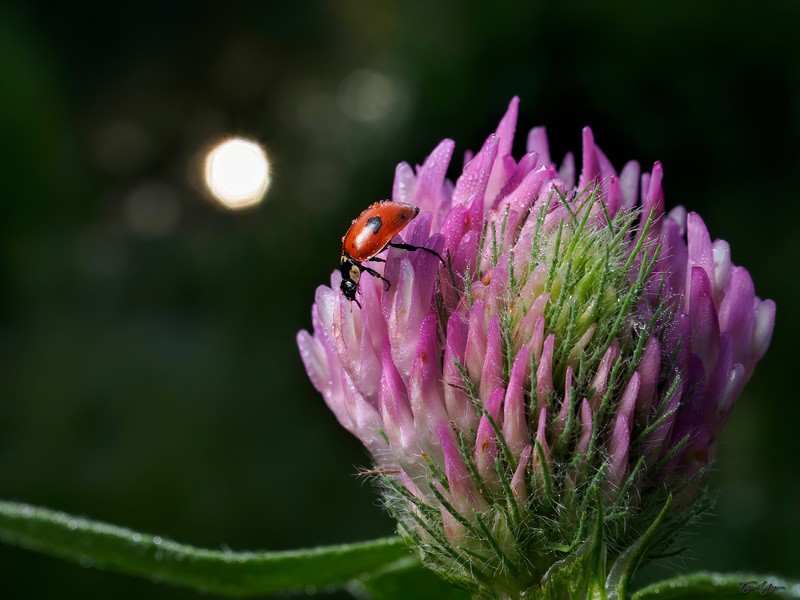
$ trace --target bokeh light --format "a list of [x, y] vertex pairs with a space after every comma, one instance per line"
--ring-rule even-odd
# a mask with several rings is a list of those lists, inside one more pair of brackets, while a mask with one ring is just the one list
[[357, 121], [368, 123], [378, 122], [389, 117], [393, 111], [400, 109], [405, 100], [404, 90], [399, 83], [387, 75], [378, 71], [369, 69], [359, 69], [349, 74], [344, 80], [340, 86], [338, 98], [340, 108], [351, 118]]
[[144, 238], [158, 238], [166, 236], [175, 230], [181, 215], [181, 208], [177, 196], [171, 187], [164, 183], [156, 181], [147, 181], [135, 188], [127, 197], [125, 207], [125, 219], [130, 231]]
[[204, 163], [205, 184], [212, 197], [226, 208], [237, 210], [258, 204], [263, 198], [270, 184], [271, 179], [269, 162], [265, 151], [262, 146], [251, 140], [236, 137], [225, 139], [212, 147], [206, 155]]

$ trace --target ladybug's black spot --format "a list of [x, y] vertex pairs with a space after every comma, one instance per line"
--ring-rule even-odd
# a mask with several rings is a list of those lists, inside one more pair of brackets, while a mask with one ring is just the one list
[[371, 231], [373, 235], [378, 233], [378, 232], [382, 226], [382, 219], [378, 216], [374, 216], [366, 221], [364, 225], [364, 229]]

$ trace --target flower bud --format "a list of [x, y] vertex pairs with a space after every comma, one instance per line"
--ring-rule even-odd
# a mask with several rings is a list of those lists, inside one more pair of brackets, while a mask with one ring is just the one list
[[300, 332], [297, 342], [310, 379], [341, 423], [364, 443], [375, 459], [388, 509], [397, 517], [400, 531], [428, 566], [475, 595], [506, 598], [581, 597], [597, 586], [623, 585], [645, 557], [663, 551], [700, 491], [720, 432], [746, 382], [769, 345], [775, 317], [775, 303], [757, 298], [749, 272], [733, 264], [728, 243], [712, 240], [700, 216], [679, 207], [666, 214], [660, 162], [645, 174], [634, 161], [617, 173], [586, 127], [583, 132], [583, 159], [577, 183], [574, 159], [569, 154], [559, 169], [551, 160], [545, 129], [535, 127], [528, 136], [527, 152], [518, 163], [511, 154], [519, 100], [513, 99], [499, 126], [451, 184], [445, 177], [454, 142], [444, 140], [419, 168], [398, 165], [392, 200], [417, 205], [422, 212], [401, 234], [405, 242], [443, 254], [444, 267], [432, 253], [390, 248], [381, 274], [393, 284], [387, 291], [379, 279], [362, 276], [360, 306], [337, 293], [342, 275], [333, 272], [330, 287], [320, 286], [312, 312], [314, 333]]

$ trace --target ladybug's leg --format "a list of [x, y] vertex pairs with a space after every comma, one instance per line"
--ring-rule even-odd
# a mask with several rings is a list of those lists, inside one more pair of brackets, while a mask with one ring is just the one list
[[444, 266], [445, 262], [441, 255], [437, 252], [431, 249], [425, 247], [419, 246], [415, 246], [410, 244], [402, 243], [395, 243], [391, 242], [386, 245], [408, 251], [422, 250], [437, 257]]
[[385, 259], [377, 257], [373, 257], [364, 262], [376, 262], [385, 263], [386, 261]]
[[388, 291], [392, 283], [376, 271], [366, 266], [360, 265], [361, 270], [366, 272], [372, 276], [380, 279], [386, 284], [385, 291]]

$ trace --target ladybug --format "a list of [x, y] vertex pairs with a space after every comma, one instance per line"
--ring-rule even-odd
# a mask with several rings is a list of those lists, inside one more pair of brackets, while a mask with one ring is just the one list
[[419, 208], [411, 204], [386, 200], [374, 203], [367, 208], [354, 220], [342, 239], [343, 244], [340, 262], [340, 269], [342, 277], [341, 290], [345, 297], [361, 306], [356, 297], [361, 273], [366, 272], [372, 276], [381, 279], [386, 285], [386, 291], [392, 284], [378, 272], [362, 264], [367, 261], [386, 263], [385, 259], [375, 256], [389, 247], [393, 247], [409, 251], [421, 250], [434, 255], [444, 264], [441, 255], [432, 249], [404, 243], [394, 243], [390, 241], [419, 214]]

